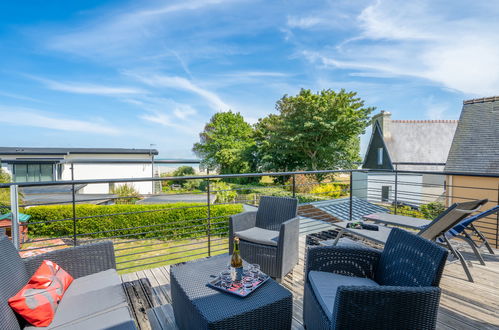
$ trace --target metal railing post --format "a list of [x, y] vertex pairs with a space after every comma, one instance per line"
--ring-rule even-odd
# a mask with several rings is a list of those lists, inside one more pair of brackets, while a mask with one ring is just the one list
[[398, 200], [398, 173], [397, 168], [396, 166], [395, 175], [394, 193], [394, 214], [397, 214]]
[[352, 221], [353, 217], [353, 171], [350, 171], [350, 177], [349, 198], [349, 220]]
[[292, 177], [292, 195], [294, 199], [296, 196], [296, 185], [295, 174], [293, 174]]
[[207, 222], [208, 220], [207, 227], [208, 247], [208, 256], [211, 256], [211, 210], [210, 185], [210, 181], [211, 180], [207, 179]]
[[18, 185], [11, 185], [10, 188], [11, 213], [11, 231], [12, 241], [16, 249], [19, 250], [20, 248], [20, 239], [19, 216], [19, 210], [18, 189]]
[[72, 186], [72, 205], [73, 225], [73, 245], [76, 246], [77, 244], [77, 239], [76, 234], [77, 230], [76, 217], [76, 200], [75, 196], [76, 192], [75, 193], [74, 174], [74, 165], [75, 164], [71, 163], [71, 180], [73, 181]]

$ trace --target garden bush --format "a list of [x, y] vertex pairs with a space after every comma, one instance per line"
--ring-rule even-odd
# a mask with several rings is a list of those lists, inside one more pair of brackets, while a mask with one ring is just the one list
[[114, 200], [116, 204], [135, 204], [139, 199], [140, 201], [140, 193], [136, 190], [134, 185], [132, 184], [123, 184], [118, 186], [111, 189], [111, 194], [117, 195], [119, 197], [124, 197], [122, 198], [118, 198]]
[[[347, 194], [347, 188], [345, 188], [345, 184], [337, 183], [328, 183], [324, 184], [317, 185], [309, 192], [312, 194], [318, 195], [319, 196], [328, 197], [333, 199], [338, 198], [342, 196], [346, 196]], [[346, 184], [346, 187], [348, 187], [348, 184]]]
[[420, 210], [424, 217], [425, 218], [431, 220], [435, 218], [444, 211], [445, 211], [446, 208], [444, 204], [440, 202], [429, 202], [431, 203], [424, 204], [420, 206]]
[[212, 184], [210, 188], [212, 189], [212, 191], [216, 193], [216, 198], [215, 202], [218, 203], [226, 203], [235, 201], [237, 196], [238, 195], [236, 191], [232, 190], [232, 187], [228, 184], [224, 182], [220, 181]]
[[[94, 238], [120, 236], [124, 238], [163, 238], [167, 239], [192, 238], [206, 235], [207, 215], [207, 207], [201, 203], [176, 203], [174, 204], [150, 205], [94, 205], [86, 204], [76, 205], [76, 216], [82, 218], [76, 221], [76, 233], [84, 237], [90, 237]], [[73, 235], [72, 205], [57, 205], [55, 206], [38, 206], [25, 209], [23, 213], [31, 215], [29, 227], [30, 236], [40, 236], [57, 237]], [[242, 212], [242, 204], [232, 205], [211, 205], [211, 212], [212, 234], [225, 234], [228, 230], [228, 216]], [[67, 220], [44, 223], [35, 223], [63, 219]], [[141, 212], [131, 214], [129, 212]]]

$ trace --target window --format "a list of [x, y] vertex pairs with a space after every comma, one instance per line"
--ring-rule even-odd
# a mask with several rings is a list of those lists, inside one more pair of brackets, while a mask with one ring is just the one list
[[390, 193], [390, 186], [382, 186], [381, 197], [382, 202], [387, 202], [389, 201]]
[[383, 165], [383, 148], [378, 148], [377, 151], [377, 165]]
[[53, 173], [53, 164], [41, 164], [32, 163], [28, 164], [14, 164], [14, 182], [30, 182], [49, 181], [53, 181], [54, 178]]

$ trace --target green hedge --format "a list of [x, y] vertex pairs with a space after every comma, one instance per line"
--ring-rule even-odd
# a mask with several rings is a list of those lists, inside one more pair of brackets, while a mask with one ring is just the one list
[[[76, 206], [76, 217], [92, 217], [84, 219], [78, 219], [76, 223], [76, 233], [84, 237], [90, 237], [95, 238], [125, 235], [124, 238], [144, 238], [161, 237], [167, 239], [188, 238], [206, 235], [207, 215], [207, 207], [198, 203], [176, 203], [172, 204], [152, 205], [96, 205], [82, 204]], [[22, 212], [31, 215], [29, 230], [30, 236], [42, 236], [57, 237], [73, 235], [72, 205], [57, 205], [55, 206], [37, 206], [26, 209]], [[242, 212], [243, 208], [239, 203], [231, 205], [211, 205], [211, 217], [223, 217], [212, 220], [212, 234], [223, 234], [227, 232], [228, 216]], [[36, 222], [56, 220], [69, 219], [69, 220], [36, 224]], [[154, 226], [145, 228], [125, 229], [142, 226]], [[125, 214], [130, 212], [141, 212], [143, 213]], [[119, 213], [119, 215], [108, 215]], [[155, 231], [150, 233], [143, 232]]]

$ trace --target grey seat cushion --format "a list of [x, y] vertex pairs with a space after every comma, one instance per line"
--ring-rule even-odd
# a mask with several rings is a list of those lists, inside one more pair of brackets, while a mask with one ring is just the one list
[[313, 291], [323, 310], [328, 317], [332, 318], [335, 299], [338, 287], [341, 286], [380, 286], [375, 281], [367, 278], [363, 278], [341, 275], [333, 273], [317, 271], [310, 271], [308, 274], [308, 279]]
[[64, 295], [57, 309], [54, 319], [49, 327], [42, 328], [30, 326], [24, 329], [101, 329], [106, 328], [127, 329], [134, 328], [134, 324], [129, 312], [125, 293], [121, 285], [120, 278], [114, 269], [111, 269], [74, 280]]
[[234, 234], [241, 239], [249, 242], [266, 245], [273, 246], [277, 246], [279, 237], [279, 231], [269, 230], [257, 227], [254, 227], [249, 229], [237, 232]]

